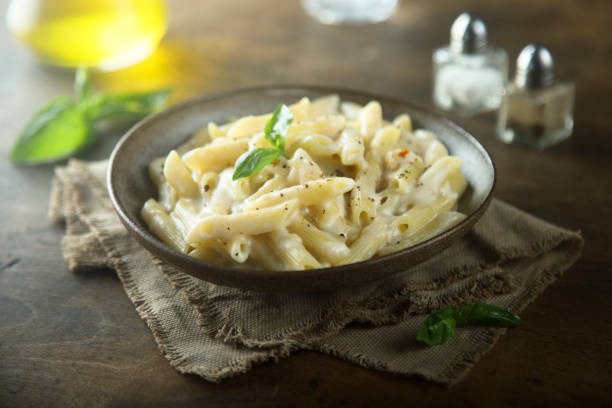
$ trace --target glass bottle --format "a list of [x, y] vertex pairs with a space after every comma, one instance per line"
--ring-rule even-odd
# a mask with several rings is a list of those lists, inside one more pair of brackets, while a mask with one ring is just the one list
[[399, 0], [302, 0], [302, 5], [305, 11], [312, 17], [324, 24], [362, 24], [375, 23], [383, 21], [390, 17], [397, 8]]
[[571, 136], [573, 125], [574, 84], [570, 82], [561, 82], [555, 83], [554, 60], [548, 49], [540, 45], [530, 44], [523, 49], [517, 59], [515, 77], [503, 97], [502, 107], [499, 112], [497, 128], [497, 137], [504, 142], [526, 145], [541, 150], [545, 149]]
[[137, 62], [147, 57], [155, 48], [165, 33], [168, 24], [164, 0], [12, 0], [7, 10], [6, 21], [9, 31], [18, 39], [27, 45], [45, 62], [55, 65], [69, 67], [84, 66], [107, 70], [117, 69]]
[[433, 56], [433, 99], [436, 105], [442, 109], [455, 111], [461, 114], [469, 116], [497, 109], [501, 103], [501, 97], [507, 81], [508, 71], [508, 62], [507, 53], [501, 48], [488, 45], [487, 40], [487, 29], [482, 19], [471, 13], [462, 13], [453, 23], [450, 33], [450, 44], [434, 51]]

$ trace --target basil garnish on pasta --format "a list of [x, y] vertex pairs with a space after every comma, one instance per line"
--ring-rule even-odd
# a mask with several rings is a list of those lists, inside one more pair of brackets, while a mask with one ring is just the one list
[[281, 155], [288, 158], [285, 148], [285, 139], [288, 131], [293, 120], [293, 113], [284, 103], [277, 107], [269, 121], [266, 123], [264, 131], [266, 140], [275, 147], [269, 148], [256, 148], [241, 155], [236, 162], [235, 169], [232, 178], [234, 180], [250, 176], [260, 171], [267, 165], [273, 162]]

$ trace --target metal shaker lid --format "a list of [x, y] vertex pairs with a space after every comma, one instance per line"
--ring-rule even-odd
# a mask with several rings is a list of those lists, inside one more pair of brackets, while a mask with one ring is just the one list
[[555, 79], [554, 70], [554, 62], [551, 52], [545, 47], [538, 44], [530, 44], [523, 48], [516, 61], [516, 72], [514, 80], [514, 84], [519, 88], [532, 89], [547, 87], [553, 84]]
[[486, 26], [481, 18], [475, 14], [464, 12], [456, 18], [452, 25], [450, 32], [450, 48], [454, 53], [473, 54], [481, 52], [485, 50], [487, 46], [487, 31]]

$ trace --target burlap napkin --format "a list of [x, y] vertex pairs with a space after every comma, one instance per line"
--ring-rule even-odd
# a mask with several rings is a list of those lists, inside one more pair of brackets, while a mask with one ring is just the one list
[[458, 328], [456, 337], [441, 346], [426, 347], [416, 341], [415, 337], [426, 314], [441, 307], [483, 300], [518, 313], [579, 257], [583, 243], [580, 234], [554, 226], [495, 199], [473, 231], [436, 257], [403, 273], [359, 287], [323, 293], [286, 294], [266, 294], [224, 287], [201, 281], [155, 259], [130, 237], [114, 213], [104, 185], [106, 162], [86, 163], [72, 160], [68, 166], [57, 168], [50, 208], [51, 219], [66, 222], [67, 233], [62, 243], [64, 255], [72, 270], [110, 267], [116, 271], [138, 312], [148, 325], [164, 355], [179, 372], [199, 375], [210, 381], [218, 381], [250, 370], [255, 364], [288, 356], [293, 350], [306, 349], [328, 353], [364, 366], [405, 375], [419, 375], [427, 379], [450, 385], [462, 377], [495, 342], [505, 329], [495, 328]]

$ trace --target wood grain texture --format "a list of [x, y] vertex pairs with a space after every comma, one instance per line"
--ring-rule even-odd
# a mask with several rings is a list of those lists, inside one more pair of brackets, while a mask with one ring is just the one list
[[[612, 9], [608, 1], [550, 0], [459, 0], [452, 2], [406, 0], [394, 16], [384, 23], [363, 27], [326, 27], [305, 16], [296, 0], [171, 1], [172, 25], [158, 52], [140, 64], [118, 72], [94, 75], [95, 83], [109, 89], [174, 87], [176, 101], [208, 92], [261, 84], [305, 83], [356, 88], [430, 105], [430, 51], [446, 42], [452, 19], [465, 9], [480, 13], [488, 24], [491, 42], [506, 47], [513, 59], [526, 43], [536, 41], [548, 45], [555, 56], [560, 77], [573, 78], [577, 87], [575, 131], [571, 139], [544, 153], [504, 145], [493, 138], [495, 117], [492, 113], [468, 120], [451, 116], [483, 142], [495, 159], [499, 176], [496, 196], [538, 216], [565, 227], [582, 230], [586, 240], [583, 258], [522, 313], [525, 324], [508, 332], [459, 385], [447, 390], [431, 383], [365, 369], [325, 355], [302, 351], [277, 364], [269, 363], [221, 384], [210, 384], [194, 376], [183, 376], [172, 369], [158, 350], [149, 331], [137, 315], [112, 271], [103, 270], [85, 274], [70, 274], [60, 252], [61, 227], [52, 225], [46, 217], [52, 167], [27, 168], [12, 166], [5, 157], [18, 133], [34, 110], [56, 94], [71, 92], [71, 73], [41, 66], [0, 27], [0, 215], [0, 406], [220, 406], [404, 406], [408, 405], [469, 406], [543, 406], [610, 405], [612, 401], [612, 320], [606, 316], [612, 305], [611, 251], [612, 233], [612, 124], [610, 96], [612, 92], [612, 38], [609, 34]], [[109, 130], [97, 148], [79, 157], [86, 159], [105, 158], [121, 133], [121, 129]], [[0, 9], [5, 11], [8, 1], [1, 0]]]

